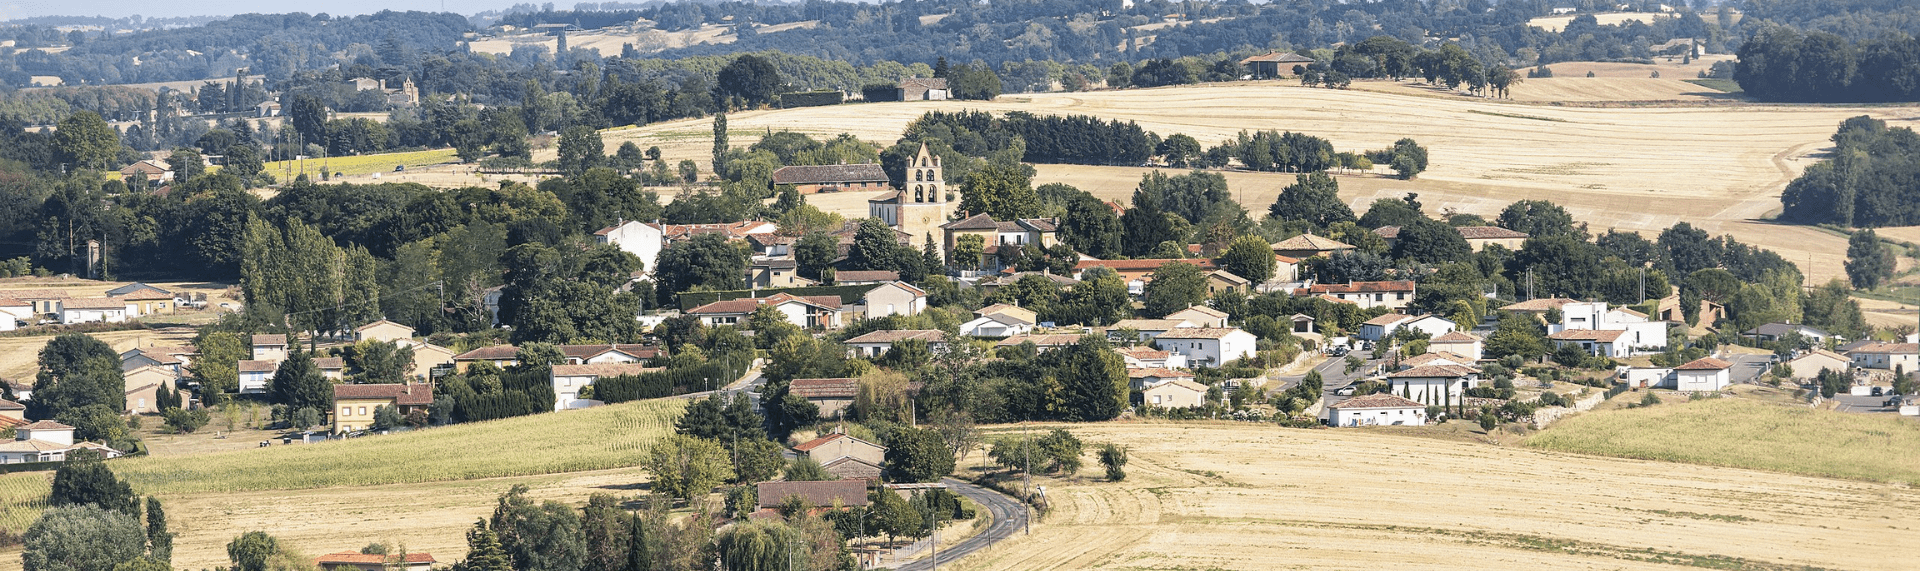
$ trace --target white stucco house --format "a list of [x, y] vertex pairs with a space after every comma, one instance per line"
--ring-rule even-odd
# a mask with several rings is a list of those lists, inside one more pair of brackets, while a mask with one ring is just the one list
[[1636, 311], [1624, 308], [1611, 308], [1604, 302], [1581, 302], [1576, 301], [1559, 304], [1562, 317], [1561, 323], [1549, 325], [1549, 334], [1572, 330], [1624, 331], [1608, 343], [1622, 345], [1626, 355], [1664, 351], [1667, 345], [1668, 322], [1650, 320], [1647, 316]]
[[839, 296], [795, 296], [784, 292], [763, 298], [740, 298], [715, 302], [688, 310], [687, 314], [697, 317], [708, 326], [737, 325], [745, 322], [747, 317], [762, 305], [771, 306], [787, 316], [787, 321], [799, 327], [809, 329], [838, 329], [841, 325], [841, 301]]
[[1628, 357], [1631, 353], [1631, 345], [1619, 340], [1630, 332], [1623, 330], [1604, 330], [1570, 329], [1551, 333], [1548, 338], [1558, 347], [1571, 344], [1580, 346], [1588, 355], [1616, 358]]
[[1034, 324], [1020, 321], [1017, 317], [1001, 314], [991, 314], [976, 318], [961, 325], [959, 330], [962, 335], [978, 337], [1006, 337], [1031, 334]]
[[1198, 407], [1204, 405], [1207, 387], [1200, 383], [1184, 379], [1173, 379], [1143, 389], [1143, 400], [1146, 405], [1164, 408], [1181, 408]]
[[1192, 306], [1185, 309], [1168, 314], [1165, 318], [1184, 320], [1198, 327], [1214, 327], [1223, 328], [1228, 327], [1229, 315], [1222, 311], [1205, 306]]
[[115, 298], [76, 298], [63, 301], [61, 305], [61, 322], [68, 325], [95, 322], [118, 323], [126, 321], [129, 314], [128, 302]]
[[1721, 390], [1729, 386], [1731, 363], [1710, 357], [1706, 357], [1675, 367], [1673, 371], [1674, 387], [1677, 391], [1688, 392], [1699, 391], [1708, 392]]
[[927, 303], [926, 291], [898, 280], [881, 284], [863, 294], [863, 317], [871, 319], [895, 315], [917, 315], [926, 309]]
[[1460, 356], [1472, 360], [1477, 360], [1483, 358], [1484, 344], [1482, 339], [1471, 334], [1459, 331], [1452, 331], [1429, 339], [1428, 351], [1433, 352], [1442, 352]]
[[1328, 423], [1333, 426], [1348, 427], [1386, 425], [1423, 426], [1426, 422], [1426, 405], [1406, 398], [1391, 394], [1372, 394], [1350, 398], [1328, 407]]
[[644, 264], [642, 275], [647, 275], [657, 267], [658, 257], [666, 243], [663, 231], [660, 227], [639, 222], [623, 220], [612, 226], [596, 231], [594, 237], [596, 243], [614, 246], [639, 258]]
[[862, 358], [877, 358], [890, 351], [895, 343], [910, 340], [918, 340], [926, 343], [930, 352], [937, 354], [946, 352], [948, 348], [946, 334], [939, 330], [878, 330], [848, 339], [845, 343], [849, 348], [849, 352], [852, 356]]
[[604, 404], [601, 400], [580, 398], [581, 390], [592, 385], [600, 379], [632, 375], [638, 375], [649, 372], [663, 370], [662, 368], [651, 368], [641, 363], [596, 363], [592, 364], [552, 365], [550, 372], [550, 380], [555, 396], [555, 411], [590, 407]]
[[1466, 390], [1478, 385], [1478, 368], [1456, 365], [1437, 364], [1416, 367], [1388, 375], [1389, 392], [1431, 406], [1437, 406], [1459, 402]]
[[1238, 328], [1174, 328], [1158, 336], [1154, 341], [1160, 349], [1183, 355], [1192, 366], [1218, 367], [1235, 360], [1252, 356], [1257, 349], [1257, 337]]
[[1388, 313], [1363, 323], [1356, 334], [1357, 338], [1376, 341], [1389, 338], [1402, 328], [1410, 328], [1425, 333], [1430, 339], [1456, 330], [1458, 326], [1449, 320], [1433, 315], [1418, 316]]
[[48, 420], [43, 420], [15, 427], [16, 435], [13, 441], [0, 443], [0, 464], [10, 464], [34, 462], [50, 462], [66, 460], [70, 453], [84, 449], [96, 450], [105, 458], [114, 458], [122, 455], [119, 451], [93, 442], [76, 442], [74, 438], [75, 427]]
[[264, 394], [268, 392], [270, 381], [277, 369], [277, 362], [263, 360], [240, 360], [236, 363], [238, 375], [238, 390], [240, 394]]
[[1872, 343], [1855, 348], [1847, 353], [1854, 367], [1871, 369], [1892, 370], [1898, 367], [1910, 373], [1920, 369], [1920, 344], [1908, 343]]
[[1115, 351], [1120, 354], [1127, 368], [1132, 369], [1146, 369], [1153, 368], [1174, 369], [1187, 368], [1185, 356], [1170, 351], [1154, 349], [1150, 347], [1138, 346], [1131, 347], [1115, 347]]

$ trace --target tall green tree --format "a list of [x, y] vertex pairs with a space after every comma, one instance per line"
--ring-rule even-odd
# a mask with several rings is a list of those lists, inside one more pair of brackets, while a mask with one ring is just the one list
[[1393, 258], [1428, 264], [1436, 264], [1467, 260], [1472, 254], [1472, 247], [1458, 230], [1447, 224], [1423, 216], [1410, 220], [1401, 227], [1392, 252]]
[[1896, 263], [1890, 249], [1880, 243], [1875, 231], [1871, 229], [1864, 229], [1853, 233], [1849, 238], [1845, 271], [1854, 289], [1871, 290], [1893, 277]]
[[286, 405], [289, 411], [297, 411], [301, 409], [311, 409], [324, 412], [330, 410], [333, 404], [332, 383], [321, 374], [314, 362], [311, 352], [300, 349], [296, 343], [290, 341], [291, 348], [286, 359], [281, 362], [269, 384], [269, 391], [274, 402]]
[[86, 334], [68, 333], [54, 337], [39, 353], [40, 370], [36, 375], [34, 384], [35, 398], [28, 401], [28, 414], [34, 419], [52, 419], [89, 406], [103, 406], [115, 412], [125, 410], [125, 387], [117, 355], [107, 344]]
[[561, 173], [568, 176], [578, 176], [605, 162], [604, 143], [600, 134], [589, 126], [575, 126], [567, 129], [561, 133], [558, 146], [558, 163]]
[[778, 92], [783, 80], [777, 68], [765, 58], [749, 54], [738, 56], [718, 72], [717, 81], [720, 94], [737, 99], [748, 109], [770, 103]]
[[1337, 182], [1323, 171], [1297, 175], [1295, 183], [1284, 188], [1269, 209], [1269, 216], [1280, 220], [1308, 222], [1318, 228], [1324, 228], [1336, 222], [1353, 222], [1357, 220], [1352, 211], [1339, 197]]
[[685, 501], [711, 492], [713, 488], [734, 477], [732, 465], [725, 450], [717, 442], [684, 435], [676, 435], [655, 443], [650, 453], [647, 465], [655, 480], [655, 490]]
[[1238, 237], [1216, 261], [1222, 268], [1234, 274], [1252, 281], [1256, 284], [1264, 283], [1273, 277], [1277, 267], [1277, 262], [1270, 244], [1256, 234]]
[[199, 353], [188, 368], [194, 377], [200, 381], [202, 399], [207, 406], [216, 406], [227, 401], [229, 393], [238, 391], [237, 362], [247, 358], [250, 350], [243, 342], [239, 333], [202, 329], [195, 341], [195, 346]]
[[[1571, 214], [1562, 207], [1547, 200], [1523, 200], [1512, 203], [1503, 209], [1496, 222], [1499, 227], [1529, 234], [1532, 238], [1559, 235], [1570, 235], [1582, 240], [1587, 240], [1587, 232], [1584, 224], [1576, 225]], [[1637, 238], [1638, 234], [1631, 234]]]
[[454, 571], [513, 571], [512, 561], [500, 544], [497, 536], [490, 530], [486, 519], [479, 519], [467, 533], [468, 552], [466, 558], [453, 566]]
[[1062, 414], [1067, 421], [1100, 421], [1115, 418], [1127, 408], [1129, 394], [1128, 381], [1124, 363], [1102, 336], [1083, 336], [1074, 346], [1048, 352], [1045, 356], [1050, 372], [1057, 380], [1067, 407]]
[[261, 531], [249, 531], [237, 537], [227, 544], [226, 548], [230, 561], [234, 564], [233, 571], [267, 571], [269, 562], [281, 551], [277, 539]]
[[935, 482], [951, 473], [954, 468], [954, 457], [936, 431], [929, 429], [905, 427], [897, 429], [890, 434], [885, 461], [887, 476], [890, 481], [913, 483]]
[[1058, 228], [1059, 239], [1077, 251], [1096, 258], [1108, 259], [1122, 254], [1121, 241], [1124, 231], [1121, 221], [1108, 204], [1088, 193], [1080, 192], [1068, 200]]
[[960, 211], [970, 214], [987, 213], [997, 220], [1006, 221], [1022, 218], [1032, 218], [1039, 214], [1039, 201], [1028, 177], [1020, 165], [991, 163], [983, 168], [967, 174], [962, 181], [960, 191], [961, 196]]
[[1195, 264], [1179, 261], [1168, 261], [1153, 272], [1153, 279], [1147, 283], [1143, 292], [1146, 298], [1144, 312], [1153, 316], [1162, 316], [1203, 303], [1207, 294], [1207, 277]]
[[1132, 197], [1132, 206], [1120, 219], [1123, 229], [1122, 252], [1128, 256], [1139, 257], [1149, 255], [1160, 243], [1182, 240], [1181, 232], [1176, 229], [1168, 213], [1162, 210], [1158, 196], [1145, 190], [1136, 190]]
[[139, 498], [135, 496], [129, 484], [121, 480], [97, 457], [66, 462], [55, 473], [47, 503], [53, 506], [67, 506], [90, 505], [136, 517], [139, 513]]
[[[725, 173], [725, 158], [729, 149], [729, 140], [726, 113], [715, 113], [712, 129], [712, 156], [711, 169], [716, 175]], [[693, 182], [691, 174], [697, 176], [697, 166], [689, 165], [685, 161], [679, 166], [684, 181], [689, 183]]]
[[148, 551], [151, 558], [161, 562], [171, 562], [171, 555], [174, 535], [169, 531], [165, 512], [159, 499], [148, 495], [146, 499], [145, 517], [146, 521], [146, 533], [148, 544]]
[[118, 566], [137, 560], [144, 555], [145, 540], [137, 517], [91, 505], [55, 506], [45, 511], [26, 531], [21, 559], [25, 571], [111, 571]]
[[703, 234], [690, 239], [675, 243], [664, 249], [659, 257], [659, 266], [656, 270], [657, 288], [662, 304], [671, 304], [678, 293], [700, 288], [719, 290], [739, 289], [744, 286], [744, 274], [746, 267], [746, 255], [719, 234]]
[[499, 539], [502, 549], [511, 558], [513, 569], [524, 571], [577, 571], [583, 568], [586, 552], [580, 517], [571, 506], [552, 501], [536, 504], [525, 496], [527, 489], [524, 485], [516, 485], [500, 498], [491, 520], [492, 529]]
[[57, 160], [76, 169], [111, 169], [121, 147], [120, 135], [97, 113], [90, 111], [77, 111], [59, 123], [54, 134], [53, 145]]

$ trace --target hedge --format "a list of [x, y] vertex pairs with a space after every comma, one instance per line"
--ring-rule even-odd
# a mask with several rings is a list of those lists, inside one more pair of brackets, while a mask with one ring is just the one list
[[715, 388], [736, 380], [750, 368], [753, 357], [752, 352], [739, 352], [712, 359], [700, 365], [601, 379], [593, 383], [593, 398], [610, 404], [637, 400], [666, 397], [706, 390], [709, 382]]
[[816, 91], [814, 92], [807, 92], [785, 93], [778, 96], [780, 108], [790, 108], [837, 105], [844, 101], [845, 94], [839, 91]]

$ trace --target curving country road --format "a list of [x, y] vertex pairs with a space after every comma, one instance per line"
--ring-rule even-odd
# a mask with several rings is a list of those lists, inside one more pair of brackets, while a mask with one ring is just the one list
[[[978, 534], [948, 548], [940, 550], [937, 555], [938, 562], [950, 563], [1007, 538], [1020, 533], [1026, 522], [1028, 511], [1020, 502], [1003, 494], [952, 478], [946, 478], [942, 480], [955, 492], [967, 497], [988, 510], [992, 518], [990, 526]], [[899, 571], [929, 571], [935, 567], [934, 558], [923, 558], [897, 567]]]

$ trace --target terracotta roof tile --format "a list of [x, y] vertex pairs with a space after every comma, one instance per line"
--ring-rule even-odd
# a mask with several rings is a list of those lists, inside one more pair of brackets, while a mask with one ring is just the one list
[[287, 345], [287, 336], [283, 334], [261, 334], [257, 335], [252, 335], [250, 340], [253, 346], [267, 346], [278, 345], [282, 346]]
[[1704, 357], [1675, 367], [1674, 370], [1724, 370], [1732, 367], [1731, 363], [1710, 357]]
[[125, 309], [127, 300], [115, 298], [75, 298], [63, 301], [61, 305], [63, 310], [70, 309]]
[[1413, 368], [1387, 375], [1391, 378], [1455, 378], [1480, 373], [1477, 368], [1459, 365], [1428, 365]]
[[1433, 338], [1429, 342], [1439, 342], [1443, 343], [1450, 342], [1469, 342], [1482, 341], [1479, 337], [1459, 331], [1451, 331]]
[[859, 386], [859, 380], [855, 378], [823, 378], [819, 379], [795, 379], [789, 383], [789, 393], [804, 398], [853, 398], [858, 394]]
[[1237, 328], [1217, 328], [1183, 327], [1169, 330], [1158, 337], [1160, 339], [1221, 339], [1228, 335], [1243, 331]]
[[237, 372], [244, 373], [275, 372], [277, 368], [277, 363], [265, 360], [240, 360], [236, 362]]
[[1351, 250], [1354, 246], [1330, 239], [1310, 234], [1302, 234], [1271, 245], [1271, 249], [1276, 251], [1289, 250]]
[[20, 429], [31, 430], [74, 430], [75, 427], [50, 420], [41, 420], [19, 427]]
[[847, 340], [846, 343], [852, 344], [859, 343], [893, 343], [905, 340], [920, 340], [932, 343], [944, 343], [946, 339], [945, 332], [938, 330], [877, 330]]
[[651, 372], [664, 370], [664, 367], [649, 367], [642, 363], [590, 363], [592, 364], [562, 365], [554, 365], [551, 369], [551, 376], [558, 377], [585, 376], [592, 376], [596, 378], [607, 378], [632, 375], [638, 375]]
[[833, 278], [837, 282], [891, 282], [900, 280], [898, 272], [883, 270], [873, 270], [859, 271], [836, 271]]
[[1424, 410], [1427, 405], [1392, 394], [1372, 394], [1350, 398], [1330, 407], [1338, 409], [1383, 408], [1416, 408]]
[[432, 384], [333, 384], [334, 399], [394, 399], [397, 406], [423, 406], [433, 404]]
[[805, 499], [810, 507], [832, 506], [836, 504], [847, 506], [864, 506], [868, 504], [867, 487], [865, 480], [852, 479], [832, 481], [763, 482], [756, 485], [760, 507], [778, 507], [786, 498], [797, 496]]
[[1328, 293], [1385, 293], [1414, 292], [1416, 287], [1415, 282], [1404, 280], [1389, 281], [1351, 282], [1347, 284], [1316, 284], [1310, 288], [1310, 292], [1315, 294]]
[[1201, 258], [1195, 259], [1142, 259], [1120, 260], [1081, 260], [1075, 265], [1075, 270], [1081, 271], [1095, 267], [1105, 267], [1118, 271], [1150, 271], [1155, 270], [1168, 263], [1186, 263], [1195, 265], [1204, 270], [1211, 270], [1217, 268], [1213, 260]]
[[454, 360], [512, 360], [517, 358], [518, 348], [511, 345], [494, 345], [472, 349], [454, 356]]
[[1548, 338], [1558, 341], [1590, 341], [1606, 343], [1616, 342], [1627, 331], [1623, 330], [1596, 330], [1570, 329], [1550, 334]]

